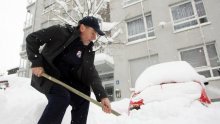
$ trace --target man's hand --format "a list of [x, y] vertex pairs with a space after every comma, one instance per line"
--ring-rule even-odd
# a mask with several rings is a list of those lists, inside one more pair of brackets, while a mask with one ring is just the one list
[[33, 68], [32, 69], [32, 73], [38, 77], [42, 77], [41, 76], [44, 72], [44, 71], [43, 67], [35, 67]]
[[107, 113], [111, 113], [111, 107], [110, 102], [108, 98], [103, 98], [102, 100], [101, 98], [102, 110]]

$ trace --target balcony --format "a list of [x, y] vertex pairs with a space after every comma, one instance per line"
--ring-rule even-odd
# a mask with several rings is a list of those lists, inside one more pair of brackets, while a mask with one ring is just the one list
[[94, 63], [99, 74], [101, 74], [109, 72], [113, 72], [114, 70], [114, 62], [112, 57], [104, 53], [99, 53], [101, 54], [97, 54], [95, 57]]

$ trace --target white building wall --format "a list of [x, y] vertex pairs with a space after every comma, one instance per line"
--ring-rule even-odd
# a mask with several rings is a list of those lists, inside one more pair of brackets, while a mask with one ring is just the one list
[[[201, 45], [215, 41], [216, 48], [219, 56], [220, 45], [219, 47], [220, 40], [219, 38], [220, 32], [220, 24], [219, 22], [220, 18], [219, 14], [220, 10], [219, 5], [220, 5], [220, 1], [216, 0], [203, 0], [206, 12], [207, 17], [209, 22], [201, 27], [201, 31], [199, 26], [184, 31], [176, 32], [173, 29], [173, 24], [170, 10], [170, 6], [172, 6], [178, 3], [184, 2], [184, 0], [143, 0], [144, 13], [151, 13], [153, 22], [155, 29], [155, 38], [147, 40], [146, 39], [138, 42], [128, 43], [127, 40], [127, 26], [126, 21], [136, 17], [142, 15], [141, 2], [123, 8], [123, 0], [113, 0], [110, 5], [111, 7], [111, 21], [115, 21], [124, 22], [119, 26], [124, 32], [116, 39], [125, 44], [115, 48], [115, 51], [121, 51], [119, 52], [114, 52], [115, 70], [115, 80], [119, 80], [120, 84], [115, 86], [122, 90], [122, 97], [129, 97], [130, 93], [129, 89], [131, 86], [131, 77], [137, 73], [131, 73], [130, 64], [138, 63], [138, 59], [142, 58], [147, 56], [158, 55], [158, 63], [172, 61], [181, 60], [180, 56], [179, 51], [188, 48]], [[220, 77], [209, 78], [210, 84], [218, 88], [220, 83]], [[208, 91], [211, 97], [215, 97], [212, 92], [213, 91]], [[158, 25], [162, 22], [166, 22], [165, 26]], [[156, 63], [150, 62], [151, 63], [146, 62], [146, 66]], [[203, 34], [205, 39], [203, 41]], [[142, 63], [140, 66], [144, 64]]]

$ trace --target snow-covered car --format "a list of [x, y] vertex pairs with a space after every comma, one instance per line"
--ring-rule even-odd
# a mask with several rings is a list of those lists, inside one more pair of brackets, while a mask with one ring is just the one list
[[204, 83], [208, 83], [205, 77], [197, 73], [195, 69], [188, 63], [184, 61], [175, 61], [173, 62], [168, 62], [155, 65], [151, 66], [144, 71], [138, 78], [135, 83], [135, 90], [132, 95], [130, 101], [129, 110], [138, 109], [140, 109], [142, 105], [145, 105], [149, 103], [156, 102], [166, 101], [174, 99], [186, 99], [190, 102], [199, 101], [203, 104], [206, 105], [210, 104], [211, 102], [206, 93], [205, 87]]
[[8, 80], [0, 80], [0, 89], [7, 89], [5, 88], [9, 87], [9, 85]]

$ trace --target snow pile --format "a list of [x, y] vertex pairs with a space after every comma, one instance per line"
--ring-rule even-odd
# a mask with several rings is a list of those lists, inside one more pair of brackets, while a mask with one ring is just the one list
[[124, 123], [129, 124], [133, 124], [131, 123], [135, 122], [139, 124], [184, 124], [188, 123], [193, 124], [208, 124], [210, 123], [215, 124], [219, 123], [220, 118], [219, 120], [220, 115], [216, 115], [220, 113], [216, 108], [212, 106], [208, 107], [203, 106], [200, 102], [196, 101], [192, 103], [191, 101], [185, 98], [174, 98], [176, 99], [171, 99], [163, 101], [152, 102], [145, 105], [141, 107], [141, 109], [137, 111], [136, 110], [132, 111], [131, 111], [130, 115], [126, 120]]
[[185, 98], [185, 97], [192, 101], [199, 99], [201, 95], [202, 86], [198, 83], [192, 82], [187, 82], [185, 83], [174, 83], [170, 84], [158, 85], [152, 86], [147, 88], [138, 94], [137, 98], [135, 99], [144, 99], [144, 104], [157, 101], [161, 101], [176, 98]]
[[[190, 93], [197, 95], [197, 90], [185, 90], [188, 88], [191, 89], [199, 89], [199, 86], [191, 82], [186, 83], [180, 83], [181, 85], [170, 84], [166, 86], [164, 85], [162, 86], [166, 92], [166, 94], [173, 95], [170, 99], [164, 97], [164, 100], [152, 100], [142, 106], [140, 110], [132, 110], [128, 116], [128, 109], [129, 99], [127, 98], [112, 103], [112, 108], [122, 114], [121, 116], [115, 116], [111, 114], [105, 114], [100, 108], [95, 105], [91, 103], [90, 106], [87, 124], [184, 124], [188, 123], [193, 124], [218, 124], [220, 121], [220, 103], [213, 103], [207, 108], [198, 101], [191, 102], [191, 98], [185, 97], [179, 97], [185, 94], [189, 91], [195, 91]], [[25, 78], [13, 77], [6, 77], [5, 79], [9, 80], [9, 88], [6, 88], [6, 90], [0, 90], [0, 124], [36, 124], [42, 113], [47, 103], [45, 96], [38, 92], [30, 86], [30, 79]], [[66, 124], [70, 123], [71, 117], [70, 113], [71, 107], [69, 106], [65, 114], [62, 124]], [[160, 90], [154, 90], [160, 88], [152, 86], [152, 89], [148, 91], [143, 91], [143, 95], [148, 95]], [[158, 95], [160, 94], [163, 95], [163, 91], [159, 91]], [[181, 89], [183, 84], [186, 89]], [[0, 80], [2, 79], [0, 76]], [[176, 95], [177, 97], [173, 97]]]
[[0, 116], [1, 118], [0, 123], [3, 124], [36, 124], [47, 102], [45, 97], [30, 86], [30, 79], [26, 78], [22, 78], [13, 76], [8, 76], [4, 77], [0, 77], [0, 80], [4, 79], [9, 81], [9, 87], [4, 90], [0, 90]]
[[184, 61], [176, 61], [172, 62], [168, 62], [155, 65], [151, 66], [144, 71], [139, 77], [136, 81], [135, 86], [135, 91], [138, 92], [143, 90], [147, 87], [160, 84], [163, 83], [178, 82], [182, 82], [197, 81], [202, 82], [206, 81], [205, 77], [201, 75], [199, 75], [191, 65]]

